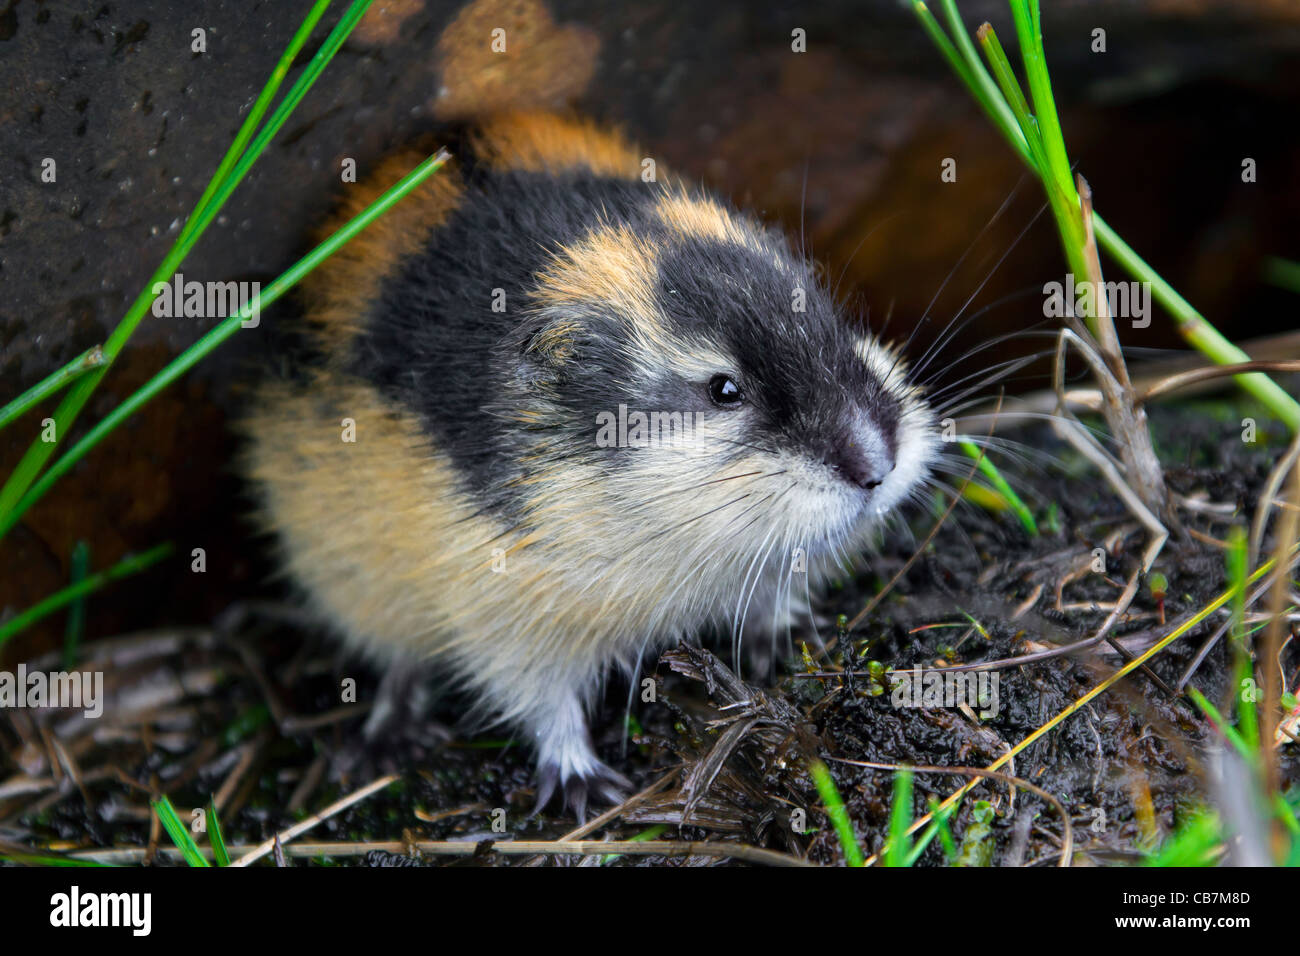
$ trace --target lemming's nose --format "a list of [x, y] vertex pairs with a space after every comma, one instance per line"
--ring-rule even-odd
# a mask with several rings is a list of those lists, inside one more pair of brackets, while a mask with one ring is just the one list
[[833, 446], [827, 462], [848, 482], [866, 490], [877, 488], [895, 466], [894, 456], [876, 442], [865, 442], [855, 435], [845, 435]]

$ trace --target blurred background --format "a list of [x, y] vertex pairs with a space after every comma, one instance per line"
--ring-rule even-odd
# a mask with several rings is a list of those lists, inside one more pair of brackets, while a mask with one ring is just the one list
[[[490, 103], [503, 87], [485, 37], [494, 26], [506, 27], [510, 94], [534, 106], [575, 108], [625, 128], [650, 157], [711, 186], [803, 239], [849, 307], [895, 335], [908, 335], [944, 285], [916, 342], [924, 348], [973, 294], [978, 318], [945, 352], [950, 366], [980, 341], [1041, 322], [1041, 288], [1066, 270], [1050, 215], [1032, 225], [1042, 194], [929, 42], [908, 5], [892, 0], [672, 3], [668, 2], [379, 0], [181, 270], [190, 278], [269, 281], [301, 254], [341, 190], [340, 163], [355, 158], [361, 176], [384, 154]], [[308, 5], [307, 1], [79, 2], [0, 0], [0, 400], [6, 400], [107, 335], [168, 249]], [[1300, 3], [1295, 0], [1044, 0], [1046, 47], [1070, 154], [1111, 226], [1237, 343], [1296, 328], [1296, 295], [1266, 281], [1263, 264], [1273, 255], [1300, 261]], [[232, 600], [264, 592], [268, 566], [239, 517], [248, 507], [226, 465], [234, 447], [225, 419], [249, 370], [266, 358], [268, 336], [241, 334], [92, 453], [0, 545], [0, 615], [23, 609], [67, 583], [72, 547], [85, 539], [95, 569], [165, 540], [207, 551], [207, 572], [198, 576], [181, 559], [92, 597], [88, 638], [142, 627], [208, 621]], [[81, 420], [95, 420], [207, 329], [205, 320], [147, 318]], [[0, 650], [0, 663], [24, 660], [62, 638], [58, 614]], [[1121, 331], [1136, 356], [1183, 346], [1158, 308], [1150, 329]], [[990, 18], [1017, 63], [1011, 18], [1002, 0], [962, 0], [968, 27]], [[40, 412], [0, 433], [0, 472], [7, 475], [39, 428]], [[332, 10], [296, 65], [302, 66], [340, 13]], [[294, 313], [284, 301], [262, 315], [263, 326]], [[993, 358], [1042, 345], [1027, 339], [1007, 343]], [[943, 159], [956, 159], [957, 182], [940, 182]], [[57, 182], [40, 181], [46, 157], [57, 160]], [[1242, 182], [1242, 159], [1256, 160], [1257, 182]], [[806, 31], [806, 53], [790, 49], [794, 29]], [[205, 31], [206, 52], [192, 51], [194, 29]], [[1105, 30], [1105, 53], [1093, 52], [1097, 29]]]

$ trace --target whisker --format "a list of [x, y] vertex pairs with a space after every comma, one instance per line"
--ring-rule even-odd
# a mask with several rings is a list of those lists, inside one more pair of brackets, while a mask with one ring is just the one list
[[[1046, 318], [1025, 329], [1020, 329], [985, 340], [976, 346], [964, 352], [954, 360], [953, 365], [959, 365], [984, 352], [1010, 341], [1021, 339], [1038, 338], [1049, 338], [1055, 341], [1058, 333], [1055, 329], [1042, 329], [1041, 326], [1055, 323], [1054, 319]], [[930, 376], [919, 377], [914, 369], [912, 375], [913, 381], [922, 386], [926, 386], [948, 372], [950, 368], [936, 368]], [[1055, 354], [1055, 347], [1034, 353], [1037, 358]]]
[[954, 405], [967, 399], [994, 384], [1038, 380], [1045, 376], [1040, 372], [1032, 372], [1022, 375], [1016, 374], [1054, 353], [1054, 348], [1033, 352], [997, 362], [947, 383], [926, 393], [927, 400], [933, 411], [948, 411]]
[[882, 227], [900, 216], [902, 212], [896, 212], [883, 219], [869, 230], [859, 241], [852, 251], [841, 270], [832, 291], [832, 298], [838, 297], [839, 289], [848, 270], [857, 254], [874, 233]]
[[[979, 242], [1010, 205], [1026, 178], [1026, 174], [1022, 174], [1003, 202], [975, 236], [948, 273], [923, 312], [917, 324], [918, 329], [927, 321], [931, 311], [950, 281]], [[936, 341], [942, 340], [943, 332]], [[912, 344], [909, 338], [908, 347]]]
[[1047, 208], [1047, 203], [1041, 204], [1035, 214], [1002, 254], [994, 265], [967, 298], [949, 324], [950, 333], [946, 332], [926, 351], [918, 365], [917, 374], [932, 360], [936, 353], [935, 348], [941, 341], [949, 340], [963, 329], [971, 319], [954, 328], [955, 324], [969, 306], [984, 288], [1022, 239], [1035, 224]]

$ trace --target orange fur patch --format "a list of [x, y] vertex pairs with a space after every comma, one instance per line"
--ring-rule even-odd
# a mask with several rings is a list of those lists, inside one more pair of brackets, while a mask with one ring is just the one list
[[[451, 163], [431, 176], [370, 225], [303, 281], [304, 296], [314, 323], [319, 325], [322, 346], [339, 358], [347, 354], [347, 345], [360, 330], [363, 318], [379, 293], [383, 283], [398, 272], [405, 260], [420, 250], [434, 230], [443, 224], [457, 204], [464, 187]], [[406, 151], [387, 157], [364, 182], [348, 186], [342, 202], [315, 237], [321, 241], [371, 204], [390, 186], [428, 157], [415, 151]]]
[[485, 122], [475, 142], [475, 150], [486, 162], [501, 168], [540, 172], [556, 172], [586, 168], [596, 174], [628, 179], [639, 178], [642, 158], [621, 134], [603, 129], [589, 121], [545, 113], [514, 112], [505, 114]]
[[581, 25], [557, 25], [543, 0], [470, 0], [444, 30], [437, 43], [436, 56], [440, 80], [436, 97], [430, 103], [435, 116], [445, 121], [477, 118], [511, 110], [560, 109], [582, 96], [595, 72], [601, 42], [596, 32]]

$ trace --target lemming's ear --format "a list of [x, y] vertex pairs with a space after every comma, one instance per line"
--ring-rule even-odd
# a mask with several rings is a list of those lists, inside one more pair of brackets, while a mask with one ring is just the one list
[[557, 381], [564, 376], [566, 369], [578, 355], [584, 330], [580, 321], [569, 316], [538, 316], [536, 321], [523, 327], [518, 343], [521, 375], [529, 383], [541, 383]]

